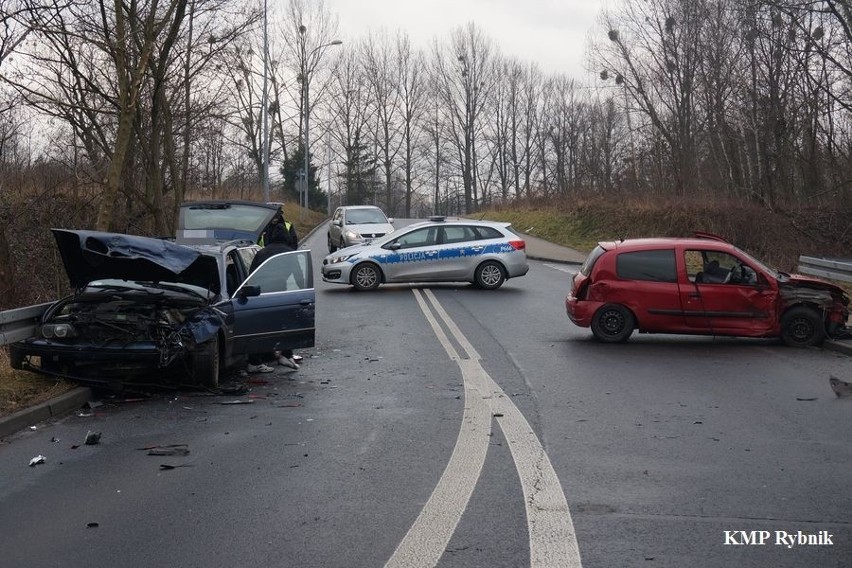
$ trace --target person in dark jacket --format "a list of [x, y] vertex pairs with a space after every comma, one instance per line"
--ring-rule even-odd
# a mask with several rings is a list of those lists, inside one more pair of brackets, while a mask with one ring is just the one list
[[[265, 261], [275, 255], [296, 250], [298, 246], [298, 239], [295, 227], [284, 218], [283, 210], [281, 207], [264, 231], [259, 242], [263, 248], [254, 256], [248, 273], [254, 272]], [[270, 372], [275, 369], [265, 365], [265, 361], [277, 360], [279, 364], [294, 369], [300, 369], [292, 350], [287, 349], [271, 355], [259, 354], [250, 356], [248, 372]], [[296, 270], [282, 276], [286, 279], [292, 274], [299, 288], [304, 287], [301, 271]]]
[[272, 243], [283, 243], [289, 245], [292, 251], [298, 249], [298, 237], [294, 225], [285, 219], [283, 208], [280, 208], [265, 229], [259, 241], [260, 246], [265, 246]]

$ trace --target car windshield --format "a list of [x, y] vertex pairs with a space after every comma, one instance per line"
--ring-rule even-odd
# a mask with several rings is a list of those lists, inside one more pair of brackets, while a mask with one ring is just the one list
[[784, 273], [782, 273], [775, 269], [767, 266], [753, 257], [747, 253], [738, 248], [736, 249], [742, 256], [746, 258], [749, 263], [754, 267], [773, 275], [777, 278], [782, 275], [788, 276]]
[[378, 209], [355, 209], [347, 211], [346, 215], [346, 224], [387, 224], [387, 219], [382, 211]]

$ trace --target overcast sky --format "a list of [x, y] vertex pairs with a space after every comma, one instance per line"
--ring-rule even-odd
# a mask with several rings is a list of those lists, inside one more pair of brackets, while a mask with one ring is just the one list
[[587, 78], [584, 67], [587, 39], [602, 9], [612, 5], [613, 0], [325, 0], [329, 11], [338, 16], [341, 39], [365, 37], [369, 30], [406, 31], [415, 46], [427, 47], [436, 36], [440, 41], [446, 41], [454, 29], [473, 21], [482, 32], [499, 46], [501, 52], [528, 62], [536, 62], [545, 73], [563, 73], [580, 80]]

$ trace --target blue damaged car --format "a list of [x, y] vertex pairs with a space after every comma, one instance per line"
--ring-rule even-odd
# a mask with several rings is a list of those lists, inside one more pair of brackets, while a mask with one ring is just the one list
[[209, 201], [185, 203], [181, 208], [178, 238], [173, 240], [94, 231], [52, 229], [73, 293], [51, 304], [43, 314], [35, 336], [10, 345], [10, 360], [13, 368], [66, 377], [84, 384], [113, 387], [126, 384], [192, 385], [216, 387], [228, 370], [244, 364], [248, 354], [314, 346], [316, 308], [309, 249], [275, 255], [250, 274], [248, 269], [258, 249], [257, 238], [278, 207], [241, 201]]
[[358, 290], [373, 290], [383, 283], [422, 282], [470, 282], [483, 289], [498, 289], [507, 279], [525, 275], [529, 269], [525, 251], [525, 241], [506, 223], [432, 217], [429, 221], [413, 224], [365, 244], [343, 248], [325, 257], [321, 268], [323, 281], [351, 285]]

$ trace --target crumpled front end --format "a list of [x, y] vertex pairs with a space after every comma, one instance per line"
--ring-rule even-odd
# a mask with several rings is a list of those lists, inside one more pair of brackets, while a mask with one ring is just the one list
[[808, 278], [794, 276], [788, 282], [780, 284], [779, 288], [783, 310], [789, 307], [801, 304], [815, 306], [822, 312], [827, 336], [834, 339], [841, 339], [852, 338], [852, 331], [848, 324], [850, 313], [850, 297], [843, 289], [830, 283]]
[[143, 302], [118, 296], [104, 298], [102, 293], [90, 296], [70, 297], [55, 303], [45, 314], [36, 336], [10, 346], [12, 366], [46, 374], [59, 375], [89, 384], [101, 384], [148, 375], [171, 382], [173, 371], [185, 375], [187, 358], [197, 347], [212, 339], [223, 325], [222, 317], [215, 308], [195, 302], [176, 302], [163, 299]]

